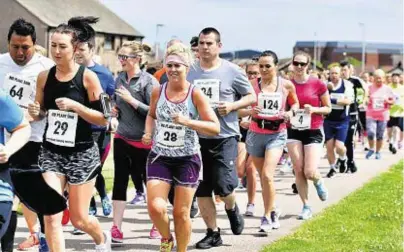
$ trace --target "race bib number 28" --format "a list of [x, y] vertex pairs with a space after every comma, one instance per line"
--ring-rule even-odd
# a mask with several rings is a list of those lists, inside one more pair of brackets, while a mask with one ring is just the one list
[[184, 141], [185, 135], [185, 128], [184, 126], [168, 122], [159, 122], [158, 126], [157, 145], [162, 148], [179, 148], [184, 147], [185, 143]]
[[33, 86], [31, 81], [24, 78], [18, 75], [12, 74], [7, 74], [4, 81], [4, 87], [5, 89], [12, 98], [21, 108], [26, 109], [28, 108], [28, 105], [31, 101], [31, 97], [30, 97], [33, 92]]
[[48, 128], [46, 134], [46, 140], [49, 142], [59, 146], [70, 147], [75, 147], [76, 128], [77, 129], [78, 116], [76, 113], [64, 111], [54, 110], [48, 110]]

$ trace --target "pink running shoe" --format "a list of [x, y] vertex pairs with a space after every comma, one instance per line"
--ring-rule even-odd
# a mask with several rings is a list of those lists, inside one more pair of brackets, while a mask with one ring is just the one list
[[111, 232], [112, 242], [115, 243], [123, 243], [123, 232], [120, 231], [116, 225], [115, 225], [111, 228]]
[[161, 239], [161, 236], [159, 232], [155, 226], [153, 225], [150, 231], [149, 238], [152, 239]]

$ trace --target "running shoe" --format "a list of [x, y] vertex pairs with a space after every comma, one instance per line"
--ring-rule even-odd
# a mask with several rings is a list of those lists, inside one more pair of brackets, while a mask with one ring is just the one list
[[49, 252], [50, 250], [49, 248], [44, 234], [39, 234], [39, 242], [38, 251], [41, 252]]
[[63, 226], [67, 225], [69, 223], [70, 219], [69, 209], [67, 207], [63, 212], [62, 222], [61, 222]]
[[174, 240], [172, 235], [171, 238], [168, 239], [162, 238], [161, 237], [160, 252], [171, 252], [174, 246]]
[[247, 205], [245, 215], [246, 216], [254, 216], [255, 209], [255, 205], [250, 203], [248, 204]]
[[25, 240], [18, 245], [18, 250], [27, 250], [36, 246], [39, 245], [39, 241], [38, 234], [36, 233], [31, 233]]
[[145, 194], [140, 192], [137, 192], [134, 198], [130, 203], [130, 204], [135, 205], [140, 205], [146, 203], [146, 201]]
[[214, 231], [208, 227], [206, 235], [203, 239], [196, 243], [196, 248], [199, 249], [208, 249], [213, 247], [217, 247], [223, 244], [220, 233], [220, 228], [218, 228], [218, 231]]
[[281, 215], [281, 210], [279, 208], [275, 208], [275, 210], [273, 211], [271, 211], [271, 217], [272, 229], [278, 229], [280, 228], [280, 224], [279, 219]]
[[334, 168], [331, 168], [327, 175], [328, 178], [331, 178], [335, 176], [337, 172], [336, 171]]
[[291, 187], [292, 189], [294, 194], [298, 194], [298, 191], [296, 183], [293, 183]]
[[393, 144], [391, 151], [392, 154], [396, 154], [397, 153], [397, 149]]
[[390, 152], [392, 152], [393, 144], [391, 143], [389, 143], [389, 148], [388, 148]]
[[104, 216], [109, 216], [111, 214], [112, 210], [112, 206], [111, 202], [108, 197], [106, 197], [101, 200], [103, 212]]
[[237, 205], [236, 203], [234, 209], [229, 210], [225, 209], [229, 220], [230, 222], [232, 232], [236, 235], [240, 235], [242, 232], [244, 228], [244, 221], [243, 217], [240, 213]]
[[343, 160], [339, 158], [337, 161], [337, 163], [336, 167], [340, 168], [339, 169], [340, 174], [341, 173], [345, 173], [347, 169], [347, 159]]
[[375, 159], [380, 160], [381, 158], [381, 153], [380, 152], [376, 152], [375, 155]]
[[85, 232], [77, 228], [74, 228], [72, 232], [73, 235], [81, 235], [85, 234]]
[[366, 155], [366, 159], [368, 159], [375, 153], [374, 150], [369, 150], [367, 154]]
[[312, 216], [312, 212], [310, 207], [308, 206], [304, 206], [301, 213], [299, 214], [298, 219], [303, 220], [307, 220], [311, 218]]
[[272, 224], [270, 218], [268, 218], [265, 216], [264, 215], [261, 219], [261, 223], [260, 227], [259, 232], [266, 233], [272, 232], [271, 231], [273, 227], [272, 226]]
[[89, 215], [94, 216], [96, 216], [97, 212], [97, 207], [93, 206], [90, 206], [89, 209]]
[[159, 232], [155, 226], [153, 225], [150, 231], [149, 236], [150, 239], [161, 239], [161, 236]]
[[112, 242], [115, 243], [123, 243], [123, 232], [120, 231], [116, 225], [114, 225], [111, 229], [110, 233], [111, 233]]
[[111, 234], [107, 231], [103, 231], [103, 233], [105, 238], [105, 242], [102, 244], [96, 245], [95, 247], [95, 251], [98, 252], [110, 252], [112, 251], [111, 246]]
[[356, 162], [351, 162], [353, 163], [349, 163], [348, 166], [348, 171], [346, 172], [351, 171], [349, 172], [353, 173], [357, 172], [357, 167], [355, 163]]
[[318, 183], [314, 183], [314, 185], [316, 189], [318, 195], [321, 201], [326, 201], [328, 197], [328, 191], [324, 184], [324, 181], [321, 179], [316, 182]]

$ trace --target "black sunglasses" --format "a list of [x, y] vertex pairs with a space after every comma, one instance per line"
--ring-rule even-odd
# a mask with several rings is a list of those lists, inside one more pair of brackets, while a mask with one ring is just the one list
[[303, 62], [293, 61], [293, 63], [291, 63], [295, 66], [299, 66], [304, 67], [308, 64], [307, 62]]
[[135, 58], [138, 56], [136, 55], [126, 55], [118, 54], [118, 59], [120, 60], [124, 60], [124, 61], [128, 59], [129, 58]]
[[268, 68], [272, 68], [273, 66], [269, 64], [264, 64], [266, 65], [259, 64], [259, 68], [265, 68], [263, 67]]

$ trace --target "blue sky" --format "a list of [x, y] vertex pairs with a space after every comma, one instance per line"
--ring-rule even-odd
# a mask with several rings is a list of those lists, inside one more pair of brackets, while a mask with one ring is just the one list
[[223, 52], [241, 49], [274, 50], [281, 57], [291, 56], [294, 43], [299, 40], [311, 40], [328, 41], [332, 40], [357, 41], [362, 41], [362, 30], [358, 23], [361, 22], [365, 24], [365, 41], [403, 43], [403, 0], [262, 0], [99, 0], [135, 28], [145, 35], [145, 41], [154, 45], [156, 38], [156, 24], [164, 24], [159, 33], [158, 41], [163, 44], [173, 37], [177, 37], [187, 42], [203, 28], [209, 26], [217, 28], [222, 33]]

